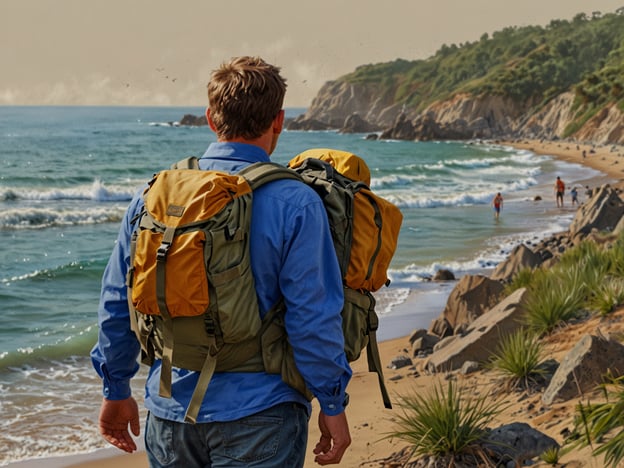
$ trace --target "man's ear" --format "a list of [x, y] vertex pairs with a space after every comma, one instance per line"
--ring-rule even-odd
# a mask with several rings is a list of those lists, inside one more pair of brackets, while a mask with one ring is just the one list
[[206, 109], [205, 113], [208, 124], [213, 132], [217, 133], [216, 130], [216, 128], [212, 119], [211, 116], [210, 108], [206, 108]]
[[282, 133], [285, 116], [285, 111], [282, 109], [275, 118], [273, 122], [273, 132], [274, 134], [278, 134]]

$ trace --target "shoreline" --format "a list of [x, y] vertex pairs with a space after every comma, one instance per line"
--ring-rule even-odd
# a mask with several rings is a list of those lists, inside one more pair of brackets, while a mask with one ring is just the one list
[[[400, 441], [384, 439], [385, 434], [392, 429], [392, 419], [396, 417], [397, 409], [385, 410], [381, 401], [376, 375], [367, 371], [366, 360], [361, 358], [353, 364], [353, 378], [349, 388], [351, 404], [347, 413], [353, 442], [339, 466], [354, 467], [387, 457], [406, 444]], [[605, 178], [614, 180], [613, 186], [624, 190], [624, 146], [580, 144], [563, 141], [513, 140], [501, 140], [494, 143], [531, 151], [537, 154], [551, 156], [556, 159], [601, 171], [602, 176], [591, 179], [602, 184]], [[428, 301], [418, 294], [412, 294], [396, 308], [397, 316], [381, 318], [383, 327], [387, 327], [387, 333], [380, 335], [379, 342], [382, 363], [386, 363], [396, 356], [404, 353], [409, 333], [415, 328], [406, 322], [427, 321], [422, 328], [428, 328], [430, 321], [441, 313], [446, 300], [439, 308], [438, 299]], [[90, 453], [52, 456], [9, 463], [8, 467], [37, 468], [73, 467], [80, 468], [130, 468], [148, 466], [145, 452], [141, 449], [133, 454], [124, 454], [111, 446]], [[394, 403], [396, 395], [426, 390], [438, 380], [435, 376], [422, 375], [415, 379], [406, 377], [405, 371], [384, 370], [386, 383]], [[305, 468], [316, 466], [312, 449], [319, 437], [316, 421], [318, 406], [315, 400], [310, 424], [308, 448]], [[417, 317], [409, 313], [416, 308], [420, 311], [428, 309]], [[383, 335], [394, 336], [402, 332], [402, 336], [384, 339]], [[137, 440], [139, 446], [143, 447], [142, 434]], [[390, 377], [400, 377], [396, 381]]]
[[528, 150], [537, 154], [551, 156], [559, 160], [584, 166], [594, 169], [604, 174], [609, 177], [617, 180], [616, 187], [621, 187], [624, 182], [624, 145], [596, 145], [584, 143], [578, 143], [563, 141], [549, 141], [520, 139], [518, 140], [497, 140], [497, 143], [520, 149]]

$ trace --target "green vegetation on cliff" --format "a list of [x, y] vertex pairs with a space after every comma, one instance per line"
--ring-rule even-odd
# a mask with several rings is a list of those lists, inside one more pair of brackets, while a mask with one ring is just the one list
[[365, 65], [339, 79], [351, 83], [374, 84], [383, 96], [419, 111], [435, 101], [447, 99], [458, 93], [501, 95], [515, 100], [540, 104], [565, 91], [575, 91], [578, 119], [588, 119], [596, 109], [615, 101], [624, 111], [624, 6], [613, 13], [603, 14], [596, 12], [590, 17], [580, 13], [571, 20], [553, 20], [546, 26], [507, 27], [490, 35], [484, 34], [478, 41], [458, 45], [444, 45], [431, 57], [425, 60], [410, 61], [399, 59], [389, 63]]

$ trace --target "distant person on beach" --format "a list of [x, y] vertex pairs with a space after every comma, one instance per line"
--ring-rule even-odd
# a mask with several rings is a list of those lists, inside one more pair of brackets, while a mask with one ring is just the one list
[[[352, 372], [345, 355], [341, 319], [344, 298], [341, 276], [323, 203], [311, 188], [295, 180], [278, 180], [263, 186], [253, 193], [250, 248], [250, 259], [261, 318], [280, 301], [285, 304], [284, 324], [299, 372], [319, 403], [318, 423], [321, 435], [313, 450], [319, 465], [338, 464], [352, 441], [345, 412], [348, 396], [345, 391]], [[215, 372], [200, 406], [195, 424], [185, 423], [185, 414], [200, 373], [174, 367], [171, 385], [172, 399], [159, 395], [161, 360], [157, 358], [151, 368], [145, 386], [145, 405], [149, 411], [145, 425], [145, 445], [150, 467], [304, 467], [309, 421], [312, 409], [307, 397], [283, 381], [281, 375], [255, 369]], [[207, 121], [217, 137], [199, 160], [200, 169], [234, 173], [255, 162], [269, 162], [283, 128], [286, 83], [278, 68], [256, 57], [236, 57], [213, 71], [208, 87]], [[130, 239], [136, 228], [134, 221], [145, 205], [140, 192], [136, 194], [123, 218], [118, 238], [103, 276], [98, 316], [99, 338], [91, 353], [93, 365], [103, 381], [103, 396], [99, 419], [100, 432], [109, 443], [126, 452], [133, 452], [137, 448], [131, 433], [139, 436], [140, 426], [137, 404], [131, 394], [130, 380], [138, 370], [139, 343], [131, 327], [126, 275], [130, 267]], [[262, 357], [253, 355], [249, 362], [262, 361]]]
[[585, 188], [586, 188], [585, 195], [589, 198], [591, 198], [593, 194], [593, 189], [591, 189], [587, 184]]
[[565, 189], [565, 185], [563, 181], [561, 180], [559, 176], [557, 176], [554, 189], [555, 190], [557, 207], [563, 207], [564, 203], [563, 196], [564, 198]]
[[498, 192], [495, 196], [492, 201], [492, 204], [495, 215], [495, 219], [499, 219], [500, 214], [503, 204], [503, 198], [500, 192]]
[[574, 207], [575, 204], [578, 205], [578, 192], [576, 187], [573, 187], [570, 192], [571, 198], [571, 203]]

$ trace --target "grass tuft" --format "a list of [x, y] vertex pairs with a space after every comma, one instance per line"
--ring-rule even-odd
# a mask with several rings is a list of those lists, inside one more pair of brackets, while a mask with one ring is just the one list
[[578, 317], [586, 298], [586, 289], [579, 273], [575, 274], [566, 269], [569, 273], [561, 275], [549, 274], [541, 276], [530, 290], [526, 305], [526, 325], [538, 334], [548, 334], [561, 324], [569, 321]]
[[486, 395], [482, 397], [467, 397], [464, 391], [450, 380], [445, 389], [443, 383], [435, 385], [429, 394], [413, 394], [399, 397], [402, 413], [398, 416], [397, 429], [389, 434], [388, 438], [398, 438], [410, 444], [415, 455], [451, 456], [473, 453], [478, 442], [486, 432], [486, 427], [501, 410], [500, 404], [495, 403]]
[[487, 366], [503, 375], [507, 379], [508, 389], [513, 390], [520, 388], [529, 389], [531, 383], [536, 383], [536, 378], [544, 372], [540, 365], [542, 361], [543, 347], [537, 335], [525, 329], [521, 329], [515, 333], [505, 336], [492, 356]]
[[594, 446], [593, 455], [604, 455], [605, 465], [616, 468], [624, 458], [624, 375], [616, 378], [609, 376], [606, 383], [602, 385], [606, 400], [602, 403], [588, 404], [578, 403], [575, 419], [575, 433], [579, 438], [577, 443], [584, 446], [589, 445]]
[[595, 289], [590, 300], [590, 306], [598, 312], [598, 314], [604, 317], [612, 312], [620, 305], [624, 304], [624, 279], [620, 278], [608, 278]]
[[560, 448], [555, 446], [551, 446], [542, 453], [539, 458], [543, 461], [553, 466], [557, 465], [559, 461], [560, 457]]

